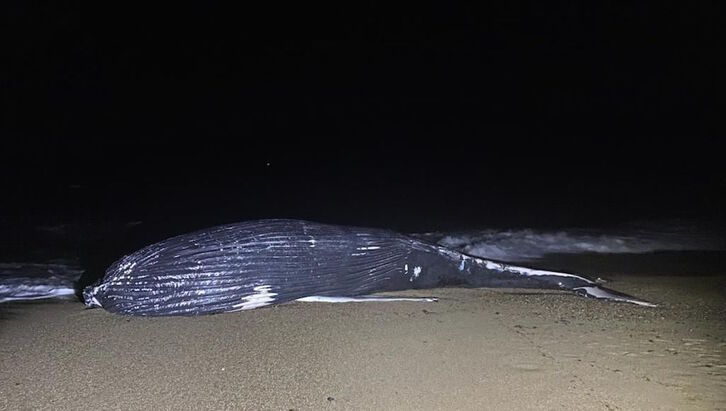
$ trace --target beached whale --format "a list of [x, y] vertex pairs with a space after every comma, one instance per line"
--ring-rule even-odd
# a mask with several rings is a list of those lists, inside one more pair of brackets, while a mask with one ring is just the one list
[[[445, 286], [535, 288], [569, 290], [583, 296], [648, 306], [652, 304], [601, 286], [594, 281], [578, 275], [520, 267], [472, 256], [388, 230], [331, 225], [299, 220], [274, 219], [253, 221], [220, 226], [174, 237], [146, 247], [122, 258], [109, 267], [103, 279], [82, 291], [87, 307], [101, 307], [113, 313], [145, 316], [210, 314], [250, 309], [293, 301], [349, 301], [368, 300], [370, 295], [377, 292], [432, 288]], [[378, 300], [396, 299], [381, 296]]]

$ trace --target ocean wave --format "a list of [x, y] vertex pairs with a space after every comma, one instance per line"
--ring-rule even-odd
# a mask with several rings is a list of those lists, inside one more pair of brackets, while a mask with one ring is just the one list
[[723, 237], [717, 233], [692, 224], [680, 223], [667, 224], [645, 223], [637, 223], [618, 229], [609, 230], [597, 229], [573, 229], [549, 231], [530, 229], [502, 230], [483, 230], [455, 233], [426, 234], [430, 239], [438, 237], [437, 243], [476, 256], [505, 261], [518, 262], [539, 259], [548, 254], [560, 253], [565, 254], [598, 253], [627, 254], [640, 254], [661, 251], [715, 251], [726, 250], [726, 242]]
[[0, 302], [31, 300], [71, 296], [75, 294], [75, 285], [83, 271], [76, 263], [53, 262], [47, 263], [23, 263], [0, 263]]

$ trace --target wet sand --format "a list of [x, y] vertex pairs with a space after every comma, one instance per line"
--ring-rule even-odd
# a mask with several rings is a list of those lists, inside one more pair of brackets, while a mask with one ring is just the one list
[[131, 318], [114, 315], [99, 309], [87, 310], [78, 302], [4, 304], [0, 313], [0, 409], [268, 409], [272, 410], [369, 409], [450, 409], [711, 410], [726, 409], [726, 276], [699, 277], [669, 276], [611, 276], [611, 287], [661, 304], [657, 309], [585, 299], [567, 293], [518, 290], [440, 289], [399, 294], [440, 296], [438, 303], [298, 303], [238, 313], [192, 318]]

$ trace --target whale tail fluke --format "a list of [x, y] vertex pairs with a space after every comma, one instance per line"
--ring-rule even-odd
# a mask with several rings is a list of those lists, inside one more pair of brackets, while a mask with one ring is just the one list
[[586, 277], [565, 272], [536, 269], [470, 256], [462, 255], [459, 269], [465, 271], [467, 267], [466, 263], [473, 260], [473, 266], [481, 270], [480, 275], [472, 279], [478, 287], [512, 287], [554, 289], [572, 291], [581, 296], [586, 297], [634, 304], [649, 307], [655, 307], [657, 305], [599, 285], [602, 280], [592, 280]]

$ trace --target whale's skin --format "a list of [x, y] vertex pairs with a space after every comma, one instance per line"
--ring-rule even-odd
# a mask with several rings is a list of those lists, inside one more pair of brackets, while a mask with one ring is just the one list
[[651, 304], [600, 286], [592, 280], [572, 274], [531, 269], [479, 258], [388, 230], [334, 225], [297, 220], [275, 219], [224, 225], [174, 237], [148, 246], [124, 257], [112, 264], [98, 283], [86, 288], [82, 294], [87, 307], [100, 307], [117, 314], [147, 316], [212, 314], [250, 309], [312, 297], [363, 296], [379, 292], [434, 288], [445, 286], [535, 288], [572, 290], [581, 295], [645, 305]]

